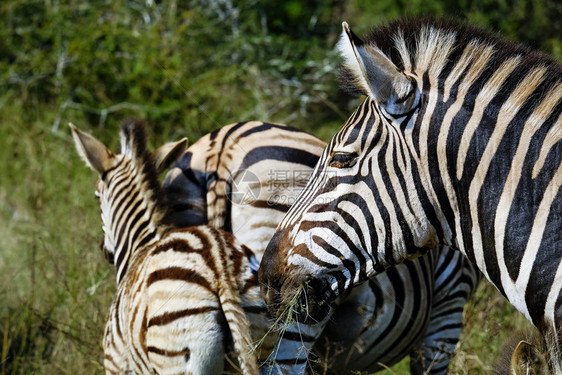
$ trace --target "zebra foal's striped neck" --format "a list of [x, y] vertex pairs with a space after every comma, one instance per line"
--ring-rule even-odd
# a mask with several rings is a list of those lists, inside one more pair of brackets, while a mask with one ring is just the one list
[[98, 173], [100, 177], [96, 185], [96, 195], [100, 202], [104, 236], [104, 254], [115, 265], [117, 282], [123, 279], [131, 259], [138, 250], [156, 241], [171, 228], [166, 219], [169, 217], [168, 206], [162, 197], [157, 176], [181, 155], [187, 144], [187, 139], [164, 145], [153, 153], [147, 151], [144, 124], [129, 120], [123, 123], [120, 134], [121, 144], [121, 152], [115, 155], [100, 142], [70, 125], [77, 149], [87, 165]]

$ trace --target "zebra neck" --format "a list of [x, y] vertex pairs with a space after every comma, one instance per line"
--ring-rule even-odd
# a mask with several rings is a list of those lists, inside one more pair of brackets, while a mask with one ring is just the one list
[[110, 208], [110, 204], [102, 208], [102, 215], [104, 223], [105, 237], [105, 245], [107, 249], [113, 250], [116, 272], [117, 284], [121, 281], [126, 274], [132, 261], [136, 254], [140, 252], [145, 248], [158, 241], [169, 228], [169, 226], [163, 223], [163, 213], [157, 208], [157, 204], [150, 199], [146, 194], [131, 195], [127, 201], [113, 207], [113, 209], [103, 209]]
[[136, 255], [140, 253], [145, 248], [158, 241], [162, 237], [151, 223], [143, 223], [142, 226], [137, 226], [140, 233], [137, 237], [134, 232], [129, 232], [130, 236], [124, 240], [123, 246], [117, 249], [115, 253], [116, 281], [119, 283], [127, 273]]

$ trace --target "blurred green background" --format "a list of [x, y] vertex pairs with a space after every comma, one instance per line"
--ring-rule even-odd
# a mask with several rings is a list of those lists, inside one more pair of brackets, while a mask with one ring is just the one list
[[[554, 0], [467, 0], [455, 2], [447, 0], [405, 0], [298, 1], [294, 0], [126, 1], [1, 0], [0, 7], [0, 374], [90, 374], [103, 372], [101, 341], [106, 314], [114, 288], [114, 272], [100, 254], [101, 222], [93, 192], [94, 174], [77, 158], [66, 123], [72, 122], [116, 149], [118, 123], [131, 116], [147, 119], [151, 148], [187, 135], [192, 142], [207, 132], [229, 123], [252, 119], [286, 123], [306, 130], [328, 140], [350, 114], [358, 100], [339, 92], [335, 73], [339, 62], [334, 47], [345, 19], [360, 36], [376, 25], [403, 15], [446, 15], [483, 26], [562, 59], [562, 4]], [[450, 370], [455, 374], [489, 374], [498, 351], [510, 334], [529, 324], [488, 284], [484, 282], [465, 313], [466, 328]], [[388, 374], [408, 373], [406, 361], [389, 370]]]

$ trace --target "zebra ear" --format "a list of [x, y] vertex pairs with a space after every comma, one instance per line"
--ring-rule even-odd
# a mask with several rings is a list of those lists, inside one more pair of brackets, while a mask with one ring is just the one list
[[81, 157], [89, 167], [100, 174], [108, 170], [112, 165], [112, 160], [114, 156], [106, 146], [93, 137], [77, 129], [73, 124], [69, 123], [77, 151]]
[[390, 114], [399, 114], [407, 112], [411, 108], [415, 101], [417, 89], [415, 83], [409, 80], [383, 52], [375, 46], [364, 42], [352, 32], [347, 23], [343, 22], [343, 31], [338, 44], [339, 51], [344, 60], [344, 67], [354, 79], [353, 85], [383, 106]]
[[160, 147], [152, 153], [152, 157], [155, 163], [156, 169], [158, 174], [162, 173], [170, 167], [175, 161], [181, 157], [187, 148], [188, 144], [187, 138], [183, 138], [183, 139], [177, 142], [171, 142], [164, 145]]
[[511, 360], [511, 374], [519, 375], [520, 374], [538, 373], [541, 368], [546, 366], [537, 349], [531, 344], [526, 341], [522, 340], [518, 344], [513, 353]]

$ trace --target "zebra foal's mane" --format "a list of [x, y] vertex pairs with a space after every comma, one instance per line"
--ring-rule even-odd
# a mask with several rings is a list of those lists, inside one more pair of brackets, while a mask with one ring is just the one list
[[[114, 224], [122, 220], [122, 216], [125, 211], [117, 209], [110, 200], [117, 199], [122, 200], [119, 204], [125, 207], [133, 204], [138, 205], [143, 200], [146, 209], [143, 221], [147, 221], [144, 226], [149, 225], [149, 231], [156, 234], [156, 238], [175, 228], [171, 218], [172, 208], [160, 186], [158, 175], [165, 169], [184, 151], [188, 139], [167, 143], [153, 152], [147, 151], [146, 131], [143, 121], [130, 119], [123, 122], [119, 133], [121, 146], [119, 151], [116, 155], [104, 145], [91, 136], [80, 131], [70, 124], [79, 154], [89, 167], [96, 171], [99, 177], [96, 186], [96, 194], [100, 199], [102, 218], [103, 222], [112, 223], [110, 228], [104, 229], [105, 235], [101, 242], [100, 247], [106, 259], [109, 263], [117, 265], [127, 251], [123, 251], [116, 259], [114, 251], [118, 250], [107, 247], [107, 238], [115, 246], [123, 235], [124, 227], [116, 228]], [[137, 196], [136, 203], [131, 201], [122, 201], [124, 193], [129, 196]], [[108, 193], [115, 197], [107, 196], [104, 192], [108, 187], [113, 191]], [[123, 183], [128, 184], [127, 191], [123, 191]], [[147, 212], [150, 218], [146, 217]]]
[[123, 122], [120, 133], [122, 149], [121, 152], [129, 156], [133, 165], [141, 170], [138, 176], [142, 179], [137, 182], [139, 187], [152, 203], [152, 215], [158, 219], [156, 221], [166, 226], [173, 226], [171, 219], [171, 212], [172, 208], [163, 192], [158, 179], [158, 172], [156, 164], [155, 155], [147, 150], [147, 144], [145, 124], [141, 121], [133, 119], [128, 119]]
[[[396, 66], [401, 71], [409, 72], [416, 70], [426, 72], [430, 75], [445, 79], [456, 63], [462, 58], [466, 48], [470, 46], [474, 48], [469, 57], [473, 59], [481, 53], [491, 53], [491, 59], [486, 69], [495, 69], [502, 63], [514, 57], [520, 57], [519, 65], [526, 69], [516, 69], [513, 73], [517, 81], [535, 70], [546, 68], [545, 76], [551, 83], [544, 88], [544, 93], [560, 82], [562, 74], [562, 66], [550, 56], [517, 43], [508, 40], [496, 34], [469, 24], [450, 19], [429, 18], [403, 18], [373, 29], [363, 40], [363, 44], [375, 46], [385, 54]], [[356, 78], [352, 70], [343, 63], [339, 72], [340, 87], [345, 91], [353, 95], [368, 95], [357, 84]]]

